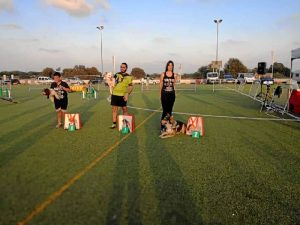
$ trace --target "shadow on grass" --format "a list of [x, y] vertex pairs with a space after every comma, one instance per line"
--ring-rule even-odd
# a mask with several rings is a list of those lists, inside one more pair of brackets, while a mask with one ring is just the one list
[[[27, 149], [33, 145], [48, 134], [49, 130], [56, 129], [52, 125], [51, 119], [49, 122], [49, 118], [55, 118], [55, 112], [51, 112], [38, 117], [33, 121], [31, 121], [23, 126], [17, 128], [13, 131], [9, 132], [1, 137], [2, 142], [0, 146], [1, 146], [0, 159], [0, 167], [4, 166], [7, 163], [12, 160]], [[79, 112], [86, 115], [90, 108], [94, 106], [93, 102], [90, 101], [78, 107], [73, 109], [73, 111]], [[89, 120], [90, 117], [85, 116], [85, 121]], [[8, 148], [5, 149], [5, 145], [2, 143], [7, 143]], [[25, 133], [27, 136], [23, 137]]]
[[[124, 220], [128, 220], [126, 224], [134, 225], [138, 225], [142, 224], [141, 220], [140, 203], [140, 199], [139, 170], [138, 148], [137, 145], [136, 135], [130, 135], [130, 147], [128, 143], [124, 143], [116, 150], [117, 154], [117, 158], [116, 165], [113, 178], [113, 188], [111, 196], [108, 205], [109, 210], [108, 211], [106, 219], [106, 225], [113, 225], [124, 224]], [[127, 209], [127, 213], [122, 211]]]
[[[165, 225], [171, 225], [175, 224], [182, 225], [196, 224], [198, 225], [203, 224], [199, 209], [197, 207], [194, 201], [191, 193], [191, 189], [186, 182], [180, 167], [174, 160], [168, 151], [168, 143], [172, 142], [172, 139], [159, 139], [158, 135], [159, 129], [157, 131], [157, 135], [148, 135], [146, 139], [146, 153], [152, 174], [152, 181], [156, 194], [159, 203], [158, 203], [160, 219], [160, 224]], [[145, 125], [144, 129], [149, 130], [155, 130], [157, 126], [148, 122]], [[146, 103], [150, 100], [146, 97], [144, 99]]]
[[43, 105], [42, 106], [34, 107], [33, 107], [28, 110], [19, 112], [18, 114], [11, 114], [10, 116], [0, 120], [0, 124], [2, 124], [2, 125], [7, 122], [10, 122], [12, 120], [18, 119], [18, 118], [26, 116], [26, 114], [30, 114], [38, 111], [41, 110], [47, 106]]

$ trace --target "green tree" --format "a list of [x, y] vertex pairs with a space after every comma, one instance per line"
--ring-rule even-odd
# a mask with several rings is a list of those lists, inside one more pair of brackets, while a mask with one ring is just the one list
[[207, 73], [207, 72], [211, 72], [212, 70], [210, 66], [208, 65], [206, 66], [201, 66], [195, 74], [196, 77], [197, 75], [197, 78], [205, 78]]
[[63, 76], [66, 77], [71, 77], [72, 75], [72, 71], [74, 70], [70, 68], [66, 68], [64, 69], [63, 70]]
[[[289, 77], [290, 75], [290, 69], [284, 66], [284, 64], [276, 62], [275, 61], [273, 65], [274, 65], [273, 73], [280, 77], [282, 76]], [[272, 71], [272, 66], [271, 64], [268, 70], [269, 73], [273, 72]]]
[[238, 73], [244, 73], [248, 72], [248, 70], [247, 68], [239, 59], [235, 58], [230, 58], [226, 64], [225, 63], [224, 70], [225, 74], [227, 73], [231, 74], [235, 77], [237, 77]]
[[72, 71], [72, 76], [85, 75], [87, 75], [87, 73], [86, 69], [84, 65], [75, 65]]
[[43, 69], [42, 74], [44, 76], [51, 77], [53, 75], [54, 71], [54, 69], [52, 68], [47, 67]]
[[86, 68], [87, 74], [90, 75], [100, 75], [101, 74], [96, 67], [92, 67], [90, 68]]
[[131, 74], [134, 78], [139, 79], [144, 78], [146, 74], [144, 70], [140, 68], [136, 67], [132, 69]]

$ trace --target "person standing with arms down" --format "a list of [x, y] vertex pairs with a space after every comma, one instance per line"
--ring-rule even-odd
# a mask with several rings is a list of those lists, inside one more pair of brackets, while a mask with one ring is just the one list
[[61, 79], [61, 75], [59, 72], [55, 72], [53, 76], [54, 81], [55, 82], [51, 83], [50, 89], [52, 89], [58, 94], [59, 98], [60, 99], [54, 98], [54, 103], [55, 109], [57, 113], [57, 123], [56, 128], [58, 128], [62, 127], [62, 118], [64, 118], [67, 109], [68, 103], [68, 92], [70, 92], [71, 91], [69, 85]]
[[111, 101], [112, 111], [112, 121], [113, 123], [110, 128], [112, 129], [116, 128], [117, 119], [118, 107], [121, 107], [123, 112], [123, 116], [128, 114], [127, 108], [127, 104], [128, 98], [131, 93], [133, 89], [133, 87], [132, 83], [133, 77], [126, 72], [128, 68], [128, 67], [127, 63], [122, 63], [120, 67], [120, 72], [114, 75], [115, 81], [115, 85], [112, 91]]
[[[166, 65], [165, 72], [162, 73], [160, 77], [160, 89], [161, 103], [163, 110], [161, 118], [162, 121], [167, 115], [172, 115], [173, 106], [175, 101], [176, 96], [175, 95], [175, 87], [176, 79], [177, 75], [174, 72], [174, 62], [170, 60], [171, 61], [168, 61]], [[161, 124], [161, 132], [163, 128], [164, 128]]]

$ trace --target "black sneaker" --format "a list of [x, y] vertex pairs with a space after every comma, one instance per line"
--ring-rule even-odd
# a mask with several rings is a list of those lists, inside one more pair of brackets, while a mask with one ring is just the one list
[[113, 129], [117, 128], [116, 127], [116, 124], [112, 124], [110, 128]]

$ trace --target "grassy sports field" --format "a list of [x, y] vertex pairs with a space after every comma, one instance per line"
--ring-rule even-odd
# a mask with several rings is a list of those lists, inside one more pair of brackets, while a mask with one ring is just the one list
[[[111, 108], [106, 99], [108, 92], [101, 86], [100, 99], [82, 99], [79, 93], [69, 93], [69, 112], [79, 112], [84, 126], [80, 131], [71, 132], [55, 128], [55, 114], [52, 103], [40, 94], [40, 90], [33, 89], [29, 91], [27, 86], [13, 86], [13, 95], [18, 104], [0, 100], [0, 194], [0, 224], [86, 225], [97, 224], [119, 225], [123, 224], [134, 225], [169, 225], [206, 224], [210, 225], [257, 224], [300, 224], [300, 123], [289, 121], [259, 120], [253, 118], [275, 119], [261, 111], [259, 103], [234, 91], [216, 90], [213, 94], [211, 85], [197, 86], [197, 91], [178, 91], [174, 111], [184, 113], [174, 115], [177, 120], [187, 121], [188, 113], [204, 115], [205, 136], [197, 139], [182, 135], [167, 139], [159, 139], [159, 130], [160, 112], [143, 109], [160, 110], [159, 91], [149, 91], [141, 92], [139, 86], [135, 86], [135, 91], [130, 97], [129, 105], [140, 108], [130, 108], [129, 112], [135, 116], [136, 131], [127, 135], [108, 128], [111, 124]], [[249, 117], [253, 119], [239, 119], [230, 117]], [[229, 116], [222, 118], [214, 116]]]

